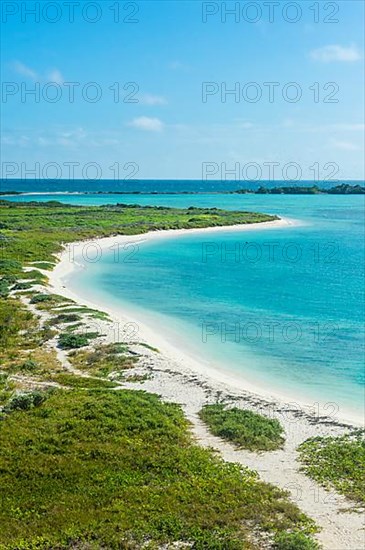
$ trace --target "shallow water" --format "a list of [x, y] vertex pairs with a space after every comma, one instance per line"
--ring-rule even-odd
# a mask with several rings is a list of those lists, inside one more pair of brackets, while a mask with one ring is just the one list
[[302, 225], [266, 230], [256, 230], [243, 233], [228, 231], [223, 233], [188, 235], [141, 243], [131, 256], [131, 250], [122, 252], [116, 262], [114, 251], [104, 252], [102, 259], [72, 279], [74, 289], [88, 287], [91, 296], [99, 295], [104, 301], [130, 309], [134, 308], [169, 339], [179, 342], [214, 366], [233, 371], [245, 379], [280, 393], [286, 393], [311, 402], [334, 402], [342, 413], [356, 410], [359, 415], [364, 407], [364, 198], [360, 196], [319, 196], [213, 195], [157, 195], [58, 196], [57, 200], [77, 203], [98, 204], [115, 202], [177, 206], [211, 206], [233, 209], [255, 210], [301, 220]]

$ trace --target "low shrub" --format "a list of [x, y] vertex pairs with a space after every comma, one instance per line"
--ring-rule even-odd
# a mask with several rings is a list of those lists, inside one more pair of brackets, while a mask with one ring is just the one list
[[364, 430], [357, 430], [352, 433], [339, 437], [318, 437], [309, 439], [302, 443], [298, 449], [301, 462], [303, 463], [303, 469], [305, 473], [326, 488], [333, 488], [342, 494], [364, 506], [365, 504], [365, 434]]
[[20, 369], [21, 371], [32, 372], [36, 371], [39, 368], [38, 363], [31, 359], [27, 359], [20, 367]]
[[75, 334], [66, 332], [60, 334], [59, 339], [59, 347], [62, 349], [75, 349], [83, 347], [88, 345], [90, 340], [97, 337], [99, 333], [91, 332], [93, 333]]
[[33, 296], [30, 301], [31, 304], [35, 304], [47, 302], [51, 302], [52, 300], [52, 299], [51, 295], [47, 294], [38, 294], [34, 296]]
[[78, 315], [74, 313], [64, 313], [56, 316], [56, 317], [51, 320], [51, 324], [63, 324], [72, 323], [78, 321], [82, 318]]
[[228, 409], [222, 404], [207, 405], [203, 407], [199, 414], [202, 420], [206, 423], [213, 434], [228, 440], [243, 448], [255, 451], [268, 451], [280, 448], [284, 444], [283, 429], [278, 420], [274, 419], [270, 419], [266, 417], [248, 410], [243, 410], [235, 407]]
[[20, 393], [15, 395], [9, 400], [7, 404], [4, 408], [4, 413], [9, 413], [16, 410], [22, 410], [24, 411], [40, 405], [45, 401], [47, 397], [47, 392], [34, 391], [32, 392]]
[[277, 550], [318, 550], [319, 548], [318, 544], [312, 539], [300, 532], [294, 533], [280, 533], [276, 535], [274, 548]]

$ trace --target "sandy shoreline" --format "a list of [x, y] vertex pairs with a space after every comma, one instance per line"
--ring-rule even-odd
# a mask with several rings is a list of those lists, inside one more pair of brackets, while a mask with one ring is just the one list
[[[120, 306], [113, 306], [98, 299], [90, 299], [88, 290], [75, 292], [68, 287], [67, 280], [71, 275], [81, 269], [85, 269], [85, 263], [95, 263], [102, 257], [103, 251], [115, 251], [126, 246], [133, 250], [133, 246], [143, 242], [174, 237], [181, 235], [222, 233], [234, 231], [244, 233], [255, 230], [283, 229], [301, 224], [298, 220], [282, 219], [271, 222], [197, 229], [165, 230], [130, 236], [120, 235], [91, 240], [74, 242], [66, 246], [63, 252], [58, 256], [59, 262], [49, 276], [49, 283], [55, 293], [62, 295], [84, 305], [95, 309], [99, 309], [109, 314], [116, 326], [124, 326], [129, 323], [135, 323], [138, 327], [138, 339], [159, 349], [168, 359], [179, 363], [183, 372], [195, 372], [210, 380], [223, 384], [228, 388], [235, 388], [252, 394], [269, 402], [279, 402], [286, 407], [288, 403], [297, 405], [298, 409], [312, 415], [313, 407], [309, 399], [299, 399], [291, 393], [273, 391], [269, 388], [247, 381], [242, 374], [212, 366], [209, 362], [185, 350], [176, 342], [172, 343], [162, 336], [158, 331], [151, 328], [153, 321], [149, 324], [144, 321], [142, 313], [123, 306], [123, 313]], [[336, 415], [336, 420], [356, 426], [362, 426], [362, 417], [347, 413]], [[316, 415], [325, 416], [329, 412], [316, 402]]]
[[[133, 236], [118, 236], [69, 244], [59, 256], [59, 262], [51, 274], [45, 272], [49, 277], [50, 290], [83, 305], [103, 311], [110, 315], [110, 321], [97, 320], [97, 325], [85, 316], [83, 320], [88, 330], [97, 330], [103, 336], [98, 339], [99, 343], [125, 341], [140, 357], [135, 374], [147, 375], [143, 382], [124, 382], [123, 387], [143, 390], [160, 395], [163, 400], [180, 404], [192, 426], [192, 431], [200, 445], [215, 448], [225, 460], [239, 463], [257, 471], [263, 480], [274, 484], [289, 492], [291, 499], [309, 516], [313, 518], [321, 530], [317, 537], [325, 550], [357, 549], [362, 546], [364, 532], [363, 514], [352, 510], [353, 505], [344, 497], [332, 491], [326, 490], [301, 472], [298, 460], [297, 447], [308, 438], [319, 436], [337, 436], [347, 432], [353, 426], [359, 425], [356, 419], [343, 419], [336, 416], [325, 416], [299, 400], [288, 400], [248, 384], [230, 373], [215, 371], [187, 354], [184, 350], [165, 341], [158, 333], [158, 327], [152, 329], [137, 319], [135, 313], [121, 312], [118, 306], [114, 308], [97, 300], [93, 302], [88, 295], [88, 289], [75, 293], [68, 286], [68, 278], [86, 266], [77, 262], [78, 256], [89, 257], [116, 246], [141, 242], [146, 240], [172, 237], [194, 233], [209, 234], [226, 231], [268, 230], [272, 228], [287, 228], [297, 223], [292, 220], [280, 220], [263, 224], [191, 230], [162, 231]], [[258, 453], [237, 449], [229, 443], [211, 435], [199, 417], [198, 412], [204, 404], [215, 402], [219, 399], [239, 407], [255, 411], [280, 421], [284, 429], [286, 438], [284, 448], [274, 452]], [[138, 337], [128, 334], [127, 323], [138, 324]], [[70, 368], [67, 357], [54, 343], [62, 364]], [[158, 348], [159, 352], [143, 347], [143, 343]]]

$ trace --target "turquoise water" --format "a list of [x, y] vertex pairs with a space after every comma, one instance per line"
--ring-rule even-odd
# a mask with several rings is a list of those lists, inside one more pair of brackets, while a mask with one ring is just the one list
[[89, 268], [72, 279], [74, 289], [84, 289], [110, 303], [136, 312], [168, 339], [176, 340], [214, 366], [234, 372], [243, 379], [312, 403], [334, 402], [340, 413], [356, 411], [360, 415], [364, 407], [364, 199], [360, 196], [236, 196], [232, 195], [166, 196], [73, 196], [56, 197], [66, 202], [96, 204], [116, 202], [178, 206], [218, 206], [223, 208], [253, 210], [276, 214], [302, 221], [302, 225], [282, 229], [258, 230], [243, 233], [231, 232], [180, 236], [141, 243], [132, 258], [123, 252], [116, 262], [114, 252], [104, 252], [100, 262], [87, 264]]

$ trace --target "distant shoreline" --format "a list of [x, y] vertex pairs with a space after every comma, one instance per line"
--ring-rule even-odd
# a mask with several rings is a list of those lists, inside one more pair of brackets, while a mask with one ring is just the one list
[[303, 186], [291, 186], [269, 187], [261, 186], [257, 189], [244, 188], [235, 190], [209, 191], [142, 191], [138, 190], [126, 191], [117, 191], [113, 190], [105, 191], [60, 191], [38, 192], [27, 192], [11, 190], [4, 191], [0, 191], [0, 197], [10, 196], [49, 195], [208, 195], [215, 194], [219, 195], [224, 194], [249, 194], [260, 195], [264, 194], [277, 195], [365, 195], [365, 188], [360, 185], [351, 185], [347, 183], [343, 183], [336, 186], [329, 188], [318, 187], [317, 185]]

